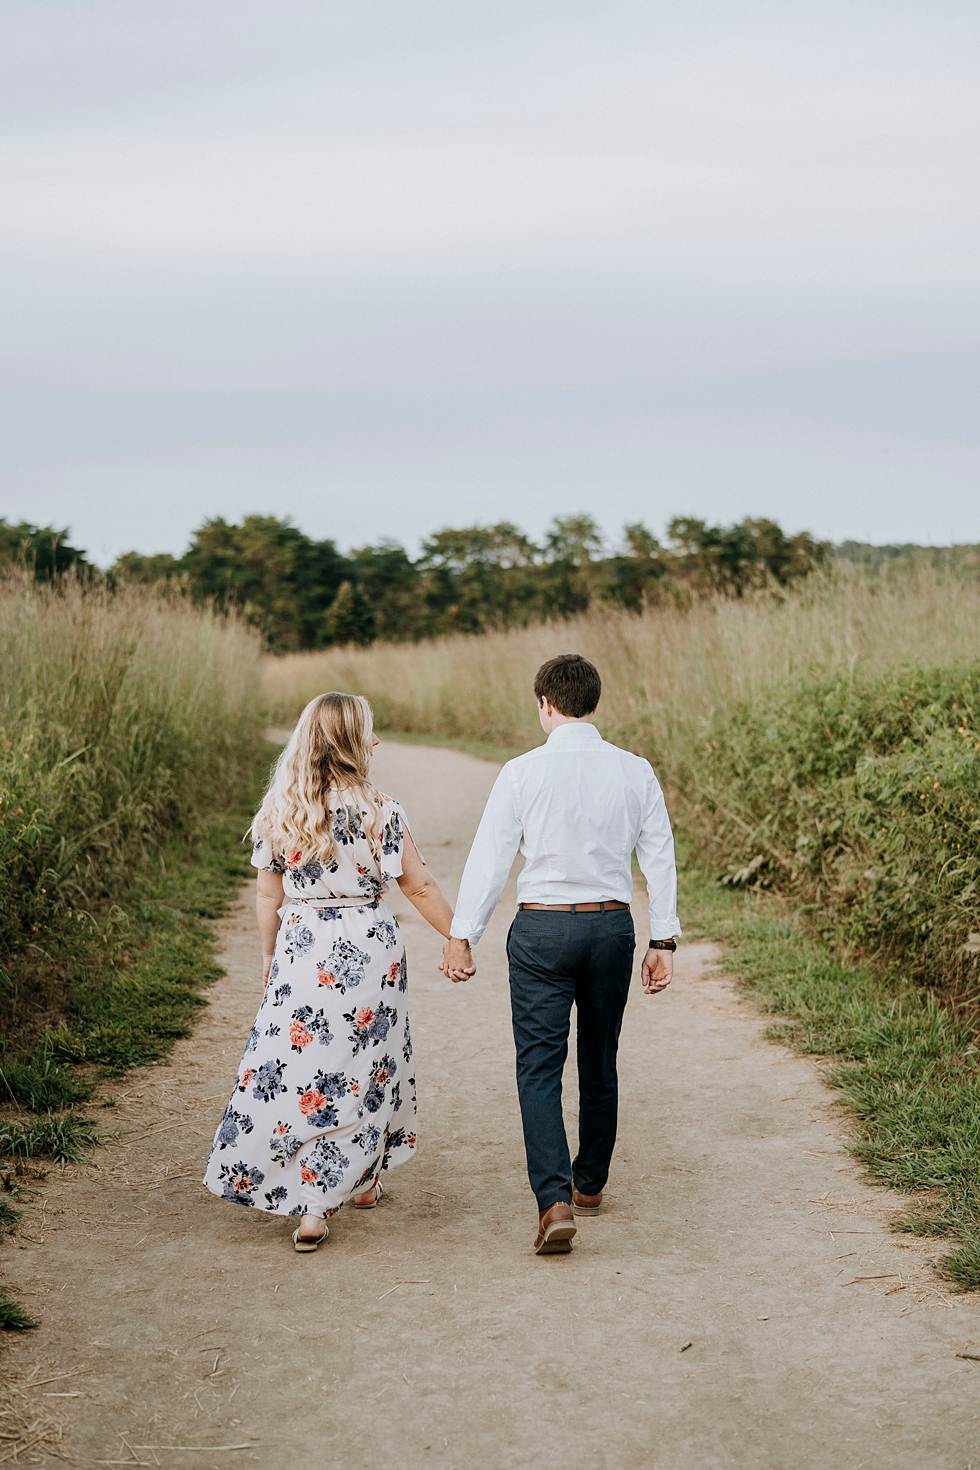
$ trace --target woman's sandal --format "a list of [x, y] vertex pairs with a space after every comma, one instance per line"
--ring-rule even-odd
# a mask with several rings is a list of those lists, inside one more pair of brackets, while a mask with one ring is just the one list
[[321, 1234], [315, 1237], [300, 1237], [299, 1226], [293, 1233], [292, 1237], [295, 1251], [299, 1253], [307, 1253], [316, 1251], [320, 1243], [326, 1240], [329, 1234], [329, 1227], [324, 1220], [324, 1228]]
[[382, 1184], [379, 1179], [369, 1189], [362, 1192], [364, 1195], [374, 1192], [374, 1199], [370, 1202], [361, 1203], [359, 1196], [355, 1196], [353, 1202], [356, 1209], [374, 1209], [384, 1193]]

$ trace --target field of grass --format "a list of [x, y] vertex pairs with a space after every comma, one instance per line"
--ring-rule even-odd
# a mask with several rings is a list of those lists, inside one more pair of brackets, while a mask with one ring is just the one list
[[257, 699], [261, 646], [254, 632], [174, 597], [136, 586], [114, 593], [100, 584], [43, 586], [13, 573], [0, 585], [0, 1156], [11, 1161], [0, 1188], [0, 1230], [15, 1224], [18, 1194], [30, 1186], [31, 1160], [70, 1161], [82, 1157], [98, 1126], [80, 1110], [97, 1079], [164, 1056], [177, 1036], [185, 1036], [202, 1001], [201, 990], [218, 975], [209, 920], [221, 912], [248, 869], [241, 843], [271, 753], [261, 737], [262, 716]]
[[901, 1228], [950, 1236], [956, 1243], [942, 1269], [961, 1286], [980, 1289], [980, 793], [980, 585], [924, 572], [879, 581], [843, 570], [789, 595], [701, 601], [686, 609], [656, 608], [639, 617], [609, 609], [572, 622], [467, 639], [290, 656], [264, 665], [265, 697], [283, 723], [313, 694], [332, 687], [368, 695], [381, 728], [498, 748], [503, 756], [541, 741], [530, 684], [538, 664], [558, 652], [582, 651], [599, 665], [605, 687], [597, 721], [607, 737], [651, 758], [686, 838], [685, 922], [725, 941], [729, 965], [758, 1004], [778, 1017], [777, 1034], [806, 1052], [837, 1059], [827, 1077], [853, 1104], [857, 1125], [855, 1151], [874, 1178], [917, 1197]]

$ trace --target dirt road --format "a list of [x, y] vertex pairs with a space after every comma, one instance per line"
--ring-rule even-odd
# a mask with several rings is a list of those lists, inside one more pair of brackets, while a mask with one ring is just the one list
[[[391, 1177], [389, 1197], [374, 1213], [343, 1212], [316, 1256], [293, 1254], [286, 1223], [210, 1198], [197, 1183], [259, 996], [258, 948], [247, 905], [223, 924], [227, 972], [194, 1036], [177, 1047], [171, 1064], [130, 1076], [105, 1120], [120, 1129], [121, 1142], [98, 1151], [98, 1167], [50, 1173], [22, 1234], [4, 1246], [3, 1269], [13, 1291], [44, 1319], [38, 1331], [12, 1341], [4, 1371], [52, 1381], [34, 1391], [36, 1409], [61, 1417], [79, 1463], [215, 1467], [375, 1466], [515, 1470], [538, 1465], [764, 1470], [965, 1470], [980, 1463], [980, 1364], [955, 1355], [980, 1352], [980, 1304], [945, 1294], [926, 1264], [933, 1245], [887, 1234], [887, 1218], [902, 1202], [865, 1185], [840, 1144], [846, 1124], [812, 1066], [762, 1038], [763, 1024], [714, 971], [710, 945], [682, 946], [675, 985], [660, 999], [632, 993], [622, 1040], [622, 1135], [603, 1216], [582, 1221], [572, 1256], [536, 1258], [529, 1249], [536, 1216], [523, 1169], [503, 948], [514, 893], [506, 895], [478, 952], [479, 976], [453, 988], [435, 970], [439, 943], [395, 892], [395, 906], [407, 932], [420, 1110], [420, 1157]], [[377, 780], [405, 801], [422, 852], [451, 897], [495, 767], [459, 753], [388, 744], [377, 755]], [[41, 1445], [19, 1462], [45, 1461]]]

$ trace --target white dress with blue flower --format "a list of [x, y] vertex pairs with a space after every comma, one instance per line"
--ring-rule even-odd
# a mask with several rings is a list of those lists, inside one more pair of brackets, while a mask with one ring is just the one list
[[406, 816], [398, 802], [375, 791], [373, 826], [379, 837], [370, 837], [369, 810], [355, 793], [332, 791], [330, 801], [336, 855], [329, 865], [316, 860], [304, 863], [300, 853], [273, 852], [264, 840], [255, 843], [252, 864], [283, 876], [284, 906], [267, 988], [248, 1039], [233, 1095], [217, 1129], [203, 1184], [228, 1201], [282, 1215], [332, 1215], [350, 1197], [369, 1188], [385, 1170], [411, 1159], [416, 1147], [416, 1094], [406, 997], [407, 977], [405, 950], [397, 921], [383, 898], [388, 881], [401, 875]]

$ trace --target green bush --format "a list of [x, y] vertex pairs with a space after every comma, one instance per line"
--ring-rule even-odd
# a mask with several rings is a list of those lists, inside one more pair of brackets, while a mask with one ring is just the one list
[[973, 667], [898, 671], [853, 677], [815, 675], [761, 689], [752, 699], [725, 706], [705, 723], [699, 739], [685, 751], [681, 770], [686, 801], [685, 822], [695, 837], [700, 856], [724, 872], [728, 883], [772, 889], [810, 905], [817, 925], [865, 954], [901, 963], [930, 984], [956, 988], [976, 982], [980, 940], [980, 669]]

